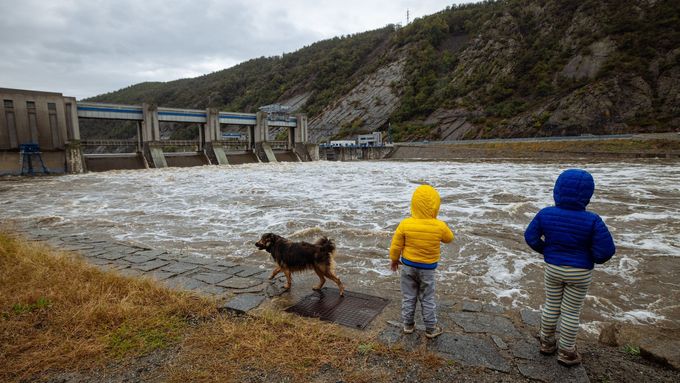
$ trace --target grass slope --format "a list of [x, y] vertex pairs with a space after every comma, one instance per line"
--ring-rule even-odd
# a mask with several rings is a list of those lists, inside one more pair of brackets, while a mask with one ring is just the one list
[[[388, 350], [370, 340], [349, 336], [338, 326], [278, 312], [264, 311], [257, 317], [239, 317], [218, 314], [216, 302], [186, 293], [169, 290], [150, 280], [128, 278], [96, 269], [72, 254], [56, 251], [44, 245], [25, 241], [12, 235], [0, 232], [0, 382], [45, 381], [60, 374], [77, 372], [80, 381], [97, 381], [105, 378], [114, 381], [121, 370], [149, 370], [153, 380], [175, 382], [198, 381], [307, 381], [312, 378], [321, 381], [338, 377], [350, 382], [391, 381], [408, 365], [437, 366], [442, 364], [441, 360], [423, 350], [409, 355], [400, 350]], [[145, 365], [139, 359], [162, 351], [171, 356], [153, 365]], [[384, 360], [395, 360], [396, 367], [388, 367]], [[421, 376], [429, 375], [429, 368], [423, 368]], [[142, 376], [139, 381], [146, 381], [150, 378]]]

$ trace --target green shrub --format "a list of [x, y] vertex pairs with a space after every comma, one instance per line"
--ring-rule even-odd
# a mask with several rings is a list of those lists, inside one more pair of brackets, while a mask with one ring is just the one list
[[628, 344], [624, 346], [623, 351], [628, 354], [632, 356], [640, 356], [640, 350], [639, 346], [637, 346]]

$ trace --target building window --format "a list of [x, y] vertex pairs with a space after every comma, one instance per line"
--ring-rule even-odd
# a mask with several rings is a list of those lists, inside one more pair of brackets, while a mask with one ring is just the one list
[[6, 100], [8, 99], [4, 100], [4, 107], [7, 108], [13, 108], [13, 100]]
[[56, 103], [48, 103], [48, 110], [52, 111], [56, 111]]
[[35, 102], [33, 101], [27, 101], [27, 108], [31, 109], [35, 109]]

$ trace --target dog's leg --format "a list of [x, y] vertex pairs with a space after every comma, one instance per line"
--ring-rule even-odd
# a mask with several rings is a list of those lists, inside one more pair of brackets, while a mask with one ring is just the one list
[[316, 267], [315, 266], [314, 270], [319, 278], [320, 280], [318, 285], [313, 288], [313, 290], [321, 290], [321, 289], [325, 283], [325, 281], [324, 272], [318, 268]]
[[326, 272], [326, 276], [334, 282], [336, 283], [339, 289], [340, 296], [344, 296], [344, 286], [340, 279], [335, 275], [333, 273], [330, 269]]
[[285, 285], [283, 286], [285, 290], [290, 289], [292, 282], [292, 280], [291, 271], [287, 269], [282, 269], [287, 281]]
[[273, 279], [277, 274], [281, 272], [281, 267], [279, 266], [277, 266], [273, 271], [269, 278], [269, 280]]

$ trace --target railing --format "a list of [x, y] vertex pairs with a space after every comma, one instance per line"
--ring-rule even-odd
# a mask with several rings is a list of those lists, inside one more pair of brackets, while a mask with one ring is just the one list
[[89, 139], [87, 140], [81, 140], [81, 145], [84, 146], [137, 146], [139, 142], [135, 139], [131, 140], [119, 139]]
[[[81, 140], [81, 145], [86, 146], [129, 146], [138, 144], [138, 140], [134, 139], [90, 139], [86, 140]], [[157, 142], [158, 145], [165, 146], [193, 146], [197, 147], [199, 144], [199, 140], [162, 140]]]
[[176, 152], [195, 152], [200, 150], [200, 144], [199, 140], [161, 140], [155, 144], [162, 147], [164, 151], [169, 153]]
[[318, 145], [321, 148], [378, 148], [391, 147], [395, 146], [391, 143], [385, 143], [367, 144], [361, 143], [363, 144], [334, 144], [322, 143]]
[[249, 150], [249, 143], [246, 141], [215, 141], [215, 146], [220, 146], [226, 150], [231, 151], [245, 151]]
[[273, 151], [274, 150], [288, 150], [288, 141], [268, 141]]
[[160, 140], [162, 141], [158, 141], [158, 145], [159, 144], [163, 146], [199, 146], [199, 140]]
[[[179, 151], [180, 147], [184, 151], [189, 148], [189, 151], [198, 151], [200, 147], [200, 140], [161, 140], [153, 144], [163, 147], [167, 151]], [[123, 147], [136, 146], [140, 143], [135, 139], [89, 139], [81, 141], [81, 145], [90, 147], [111, 146]], [[213, 142], [217, 146], [222, 146], [225, 150], [240, 151], [246, 151], [250, 149], [250, 144], [246, 141], [240, 141], [221, 140]], [[290, 150], [288, 141], [267, 141], [273, 150]]]

